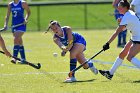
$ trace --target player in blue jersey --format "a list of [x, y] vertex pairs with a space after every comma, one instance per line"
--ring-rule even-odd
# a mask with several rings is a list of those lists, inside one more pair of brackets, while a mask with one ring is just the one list
[[[126, 40], [127, 30], [125, 28], [125, 30], [119, 33], [118, 36], [118, 40], [117, 47], [124, 47], [125, 43], [126, 45]], [[123, 16], [123, 14], [120, 14], [118, 10], [118, 3], [122, 0], [114, 0], [112, 4], [115, 9], [114, 12], [115, 19], [119, 22], [117, 23], [120, 24], [120, 22]]]
[[[59, 23], [56, 21], [51, 21], [49, 25], [49, 27], [53, 32], [54, 34], [53, 39], [54, 41], [59, 47], [62, 51], [61, 54], [61, 56], [65, 56], [65, 55], [69, 50], [70, 54], [70, 71], [76, 68], [77, 61], [81, 64], [87, 60], [85, 57], [83, 52], [84, 52], [85, 49], [86, 51], [86, 42], [84, 38], [84, 37], [77, 33], [72, 32], [72, 30], [69, 26], [65, 26], [61, 27]], [[89, 62], [82, 67], [85, 69], [91, 68], [90, 69], [94, 74], [98, 74], [98, 71], [94, 66], [92, 62]], [[69, 77], [64, 81], [67, 82], [74, 82], [76, 81], [75, 74], [74, 72], [73, 77]]]
[[[26, 24], [28, 21], [28, 19], [30, 15], [30, 10], [28, 4], [27, 5], [26, 1], [20, 0], [14, 0], [8, 4], [8, 9], [7, 14], [5, 20], [5, 22], [4, 27], [6, 31], [7, 28], [10, 15], [11, 11], [12, 13], [12, 27], [13, 25], [24, 24], [14, 28], [12, 28], [12, 30], [14, 38], [14, 43], [13, 52], [13, 56], [16, 57], [18, 56], [18, 52], [20, 52], [21, 57], [22, 61], [21, 63], [24, 63], [24, 60], [26, 60], [24, 48], [23, 43], [22, 37], [24, 33], [25, 31], [26, 33]], [[11, 60], [12, 63], [16, 63], [16, 60], [14, 59]], [[24, 18], [24, 10], [26, 10], [26, 15]]]

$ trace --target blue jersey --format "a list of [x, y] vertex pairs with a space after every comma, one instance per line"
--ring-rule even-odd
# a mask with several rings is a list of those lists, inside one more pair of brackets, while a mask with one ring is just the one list
[[123, 19], [121, 18], [125, 15], [118, 13], [120, 12], [116, 9], [115, 8], [114, 12], [116, 20], [119, 18]]
[[[73, 45], [75, 43], [79, 43], [85, 45], [86, 47], [86, 42], [84, 38], [84, 37], [77, 33], [73, 32], [72, 31], [73, 39]], [[64, 27], [62, 27], [63, 35], [63, 37], [57, 36], [55, 33], [55, 37], [59, 38], [61, 43], [66, 46], [68, 45], [68, 36], [66, 32], [66, 28]]]
[[[10, 4], [12, 15], [12, 25], [16, 25], [24, 22], [24, 9], [22, 7], [22, 0], [19, 0], [19, 1], [16, 5], [13, 0]], [[15, 31], [19, 31], [17, 30], [21, 31], [25, 31], [26, 30], [26, 26], [24, 25], [20, 25], [22, 26], [17, 27], [11, 30]]]

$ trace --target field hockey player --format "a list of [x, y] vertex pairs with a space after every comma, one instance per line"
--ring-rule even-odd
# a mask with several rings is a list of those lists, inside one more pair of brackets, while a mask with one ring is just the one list
[[[67, 26], [65, 26], [61, 27], [59, 23], [57, 22], [59, 21], [50, 21], [49, 26], [52, 31], [54, 34], [53, 39], [54, 41], [62, 51], [61, 54], [62, 56], [66, 56], [65, 55], [69, 50], [70, 54], [70, 71], [71, 71], [76, 68], [77, 62], [77, 61], [81, 64], [85, 62], [86, 60], [86, 59], [83, 52], [86, 50], [86, 42], [84, 38], [84, 37], [77, 33], [73, 32], [72, 31], [71, 27]], [[96, 74], [98, 73], [98, 70], [94, 67], [93, 63], [89, 62], [82, 67], [85, 69], [86, 69], [90, 68], [93, 73]], [[70, 77], [66, 78], [65, 82], [73, 82], [77, 81], [75, 77], [75, 73], [73, 73], [72, 77]]]
[[110, 44], [122, 30], [126, 28], [131, 31], [131, 40], [129, 40], [117, 58], [112, 67], [109, 71], [101, 70], [99, 70], [100, 73], [107, 78], [111, 80], [114, 74], [117, 69], [122, 63], [125, 57], [127, 56], [127, 60], [137, 67], [140, 68], [140, 60], [137, 59], [136, 56], [140, 51], [140, 20], [138, 16], [132, 11], [130, 9], [130, 5], [128, 1], [126, 0], [121, 0], [118, 5], [118, 9], [121, 14], [125, 14], [124, 15], [121, 21], [119, 26], [118, 26], [116, 30], [105, 45], [103, 47], [104, 51], [105, 50], [109, 49], [109, 46]]
[[[9, 18], [10, 16], [11, 11], [12, 13], [12, 25], [16, 25], [21, 24], [23, 25], [21, 25], [17, 27], [12, 28], [12, 30], [14, 38], [14, 43], [13, 52], [13, 56], [16, 57], [18, 56], [18, 53], [19, 51], [21, 56], [22, 62], [20, 63], [24, 63], [24, 60], [26, 60], [24, 47], [23, 44], [22, 36], [24, 35], [24, 32], [26, 32], [26, 24], [30, 15], [30, 10], [28, 4], [27, 5], [26, 1], [22, 0], [15, 0], [11, 1], [8, 5], [8, 7], [7, 14], [5, 20], [4, 28], [7, 29], [8, 25]], [[14, 63], [16, 63], [16, 59], [12, 58], [11, 62]], [[26, 15], [24, 18], [24, 10], [26, 10]], [[22, 24], [23, 22], [24, 24]]]

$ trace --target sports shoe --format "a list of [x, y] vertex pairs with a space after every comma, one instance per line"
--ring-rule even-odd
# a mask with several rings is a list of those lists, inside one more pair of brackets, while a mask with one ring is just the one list
[[111, 75], [109, 71], [99, 70], [100, 73], [108, 79], [111, 80], [113, 76], [114, 75]]
[[17, 62], [20, 64], [26, 64], [25, 60], [23, 59], [20, 59], [22, 60]]
[[17, 60], [14, 58], [12, 58], [11, 61], [13, 64], [17, 64], [16, 63]]
[[69, 77], [67, 78], [66, 78], [65, 82], [68, 83], [76, 82], [77, 81], [75, 77]]
[[91, 67], [90, 69], [96, 76], [98, 74], [98, 70], [95, 68]]

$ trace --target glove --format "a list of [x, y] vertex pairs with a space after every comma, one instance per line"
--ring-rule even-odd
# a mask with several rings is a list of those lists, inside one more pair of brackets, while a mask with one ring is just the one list
[[109, 43], [107, 43], [103, 45], [103, 49], [104, 51], [109, 49], [110, 47], [109, 48]]

